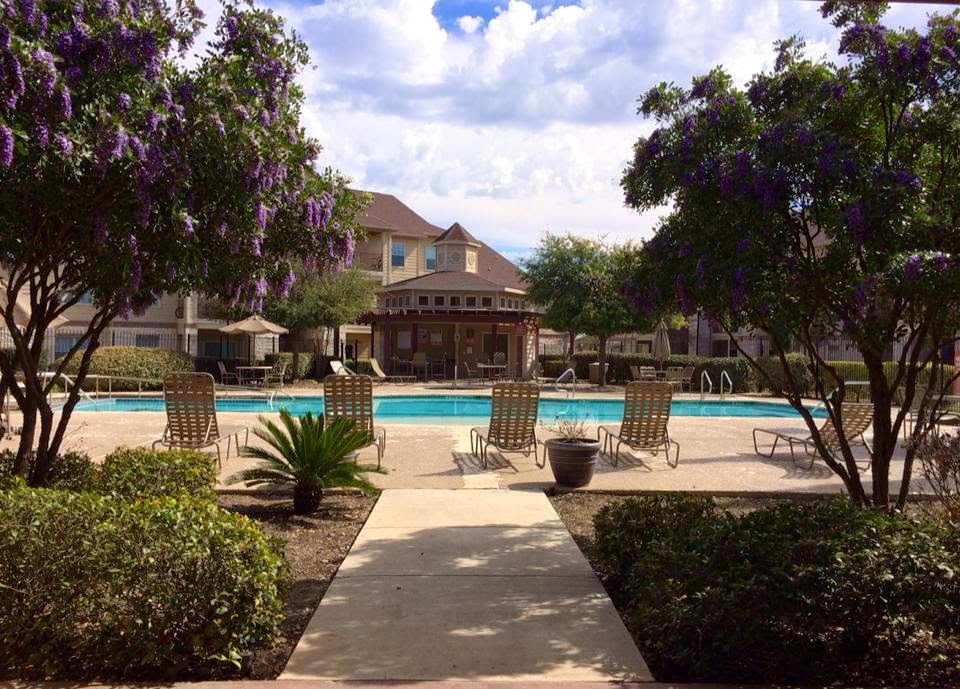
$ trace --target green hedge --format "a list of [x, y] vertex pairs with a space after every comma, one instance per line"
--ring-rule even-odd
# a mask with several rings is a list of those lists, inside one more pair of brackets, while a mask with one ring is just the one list
[[801, 504], [787, 503], [738, 516], [720, 512], [709, 500], [680, 496], [622, 500], [606, 507], [596, 516], [596, 562], [608, 585], [625, 606], [628, 624], [644, 656], [659, 681], [688, 682], [893, 684], [957, 683], [960, 670], [940, 656], [956, 658], [960, 648], [960, 535], [957, 526], [875, 510], [857, 509], [842, 499]]
[[[756, 360], [761, 369], [772, 379], [768, 382], [767, 378], [754, 370], [749, 371], [756, 391], [767, 391], [778, 395], [790, 389], [789, 381], [784, 372], [782, 364], [778, 357], [761, 357]], [[806, 393], [813, 392], [813, 377], [808, 367], [806, 355], [795, 353], [785, 356], [793, 379], [799, 384], [800, 389]]]
[[[713, 381], [715, 392], [719, 392], [720, 372], [726, 370], [731, 379], [736, 393], [752, 390], [749, 365], [745, 359], [737, 357], [700, 357], [689, 355], [673, 355], [662, 366], [695, 367], [694, 388], [699, 390], [699, 377], [702, 371], [706, 370]], [[661, 364], [649, 354], [635, 354], [607, 353], [608, 382], [626, 383], [632, 380], [630, 366], [653, 366], [660, 368]], [[567, 357], [559, 355], [543, 355], [539, 357], [544, 375], [550, 377], [557, 377], [566, 369]], [[599, 355], [595, 352], [578, 352], [574, 357], [576, 376], [584, 381], [589, 379], [589, 364], [597, 362]]]
[[[169, 373], [181, 371], [194, 371], [194, 359], [188, 354], [160, 348], [127, 346], [107, 346], [98, 348], [91, 357], [90, 374], [156, 379], [161, 379]], [[113, 390], [137, 390], [137, 384], [132, 382], [113, 381]], [[80, 357], [75, 355], [64, 372], [68, 375], [75, 375], [79, 369]], [[93, 383], [88, 383], [85, 387], [94, 388]], [[107, 383], [103, 382], [100, 387], [105, 388]]]
[[23, 677], [82, 679], [176, 678], [239, 661], [242, 653], [272, 640], [277, 634], [290, 572], [278, 544], [267, 538], [253, 521], [200, 500], [160, 498], [130, 502], [88, 492], [22, 488], [0, 492], [0, 665], [5, 674]]
[[[286, 364], [286, 372], [284, 378], [285, 382], [292, 382], [294, 378], [293, 373], [293, 352], [279, 352], [265, 355], [264, 362], [267, 365], [272, 365], [274, 373], [279, 373], [283, 365]], [[300, 352], [299, 357], [299, 374], [296, 379], [305, 379], [313, 376], [316, 364], [316, 356], [310, 352]]]
[[[16, 360], [14, 348], [0, 348], [0, 357], [4, 358], [11, 362]], [[43, 350], [40, 355], [39, 366], [39, 370], [43, 371], [47, 369], [49, 364], [49, 360], [47, 351]], [[20, 371], [20, 366], [16, 364], [15, 370]]]
[[144, 499], [163, 496], [174, 497], [193, 497], [211, 502], [217, 500], [214, 488], [217, 472], [216, 461], [210, 457], [193, 450], [154, 450], [143, 448], [119, 448], [105, 458], [99, 473], [98, 488], [102, 491], [127, 500]]

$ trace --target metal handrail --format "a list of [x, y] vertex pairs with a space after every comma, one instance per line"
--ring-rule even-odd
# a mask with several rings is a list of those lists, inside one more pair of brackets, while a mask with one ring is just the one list
[[573, 368], [568, 368], [559, 376], [553, 381], [554, 392], [560, 392], [559, 385], [565, 382], [569, 373], [569, 377], [571, 384], [571, 391], [567, 392], [568, 397], [575, 398], [576, 390], [576, 374]]
[[[700, 399], [702, 402], [707, 394], [712, 394], [712, 380], [705, 368], [704, 370], [701, 371], [700, 390]], [[708, 388], [705, 392], [704, 388], [704, 383], [707, 382]]]
[[724, 380], [726, 380], [729, 385], [729, 394], [733, 394], [733, 385], [732, 380], [725, 369], [721, 371], [720, 380], [720, 398], [722, 401], [725, 397], [724, 386]]

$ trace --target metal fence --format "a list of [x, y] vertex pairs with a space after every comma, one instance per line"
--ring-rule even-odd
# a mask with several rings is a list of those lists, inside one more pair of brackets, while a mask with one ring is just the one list
[[[187, 352], [196, 352], [196, 336], [179, 334], [175, 331], [143, 328], [109, 328], [101, 337], [101, 346], [133, 346], [159, 348]], [[85, 333], [84, 328], [65, 326], [54, 331], [49, 331], [45, 334], [44, 347], [48, 361], [51, 363], [68, 352]], [[13, 348], [13, 340], [9, 332], [0, 328], [0, 349]]]

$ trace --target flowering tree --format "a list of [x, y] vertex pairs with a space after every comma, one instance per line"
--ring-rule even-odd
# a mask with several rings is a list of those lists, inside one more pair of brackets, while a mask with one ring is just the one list
[[[679, 302], [687, 314], [700, 306], [730, 334], [749, 325], [766, 332], [783, 371], [776, 381], [743, 350], [758, 374], [783, 393], [805, 420], [820, 453], [858, 504], [890, 505], [889, 470], [906, 412], [916, 398], [933, 413], [951, 381], [928, 390], [919, 383], [943, 378], [938, 348], [960, 328], [960, 270], [957, 265], [960, 179], [960, 27], [957, 15], [931, 17], [925, 32], [886, 29], [879, 22], [884, 8], [879, 4], [827, 2], [821, 10], [844, 30], [840, 50], [847, 60], [841, 65], [807, 59], [797, 38], [780, 41], [774, 71], [755, 76], [745, 92], [735, 87], [720, 68], [694, 80], [690, 91], [664, 83], [645, 94], [640, 111], [657, 119], [658, 129], [638, 141], [622, 182], [628, 205], [641, 210], [671, 202], [672, 209], [643, 251], [654, 270], [639, 270], [629, 286], [638, 309]], [[843, 375], [818, 353], [817, 341], [833, 334], [852, 339], [866, 366], [873, 406], [872, 495], [867, 493], [847, 441], [831, 454], [802, 398], [805, 392], [784, 355], [798, 345], [815, 375], [817, 394], [835, 425], [842, 427]], [[914, 441], [908, 446], [897, 503], [905, 502], [913, 469]], [[913, 430], [913, 441], [929, 431], [931, 423], [921, 423]], [[884, 353], [892, 349], [897, 359], [884, 365]], [[898, 391], [903, 392], [902, 406], [893, 411]]]
[[545, 326], [556, 330], [590, 335], [598, 338], [599, 384], [605, 386], [607, 343], [609, 338], [620, 333], [651, 330], [653, 324], [652, 315], [631, 308], [621, 292], [627, 260], [630, 256], [630, 246], [607, 246], [602, 242], [569, 235], [547, 235], [532, 257], [523, 261], [522, 268], [529, 298], [545, 309], [541, 319]]
[[[0, 264], [7, 305], [1, 317], [13, 341], [15, 363], [0, 357], [0, 372], [9, 382], [15, 365], [24, 373], [25, 389], [12, 391], [25, 417], [15, 472], [26, 473], [28, 452], [37, 447], [31, 482], [42, 483], [58, 451], [79, 392], [72, 387], [58, 419], [45, 398], [55, 380], [37, 377], [45, 337], [51, 322], [88, 292], [93, 294], [95, 313], [86, 329], [53, 372], [58, 374], [74, 357], [80, 357], [78, 384], [82, 382], [103, 330], [115, 319], [144, 310], [163, 292], [198, 291], [255, 309], [268, 291], [286, 294], [292, 283], [294, 262], [304, 256], [309, 268], [337, 262], [353, 243], [348, 231], [338, 237], [328, 224], [334, 200], [311, 165], [321, 148], [299, 126], [302, 94], [294, 79], [307, 60], [307, 49], [272, 13], [230, 0], [225, 6], [213, 43], [194, 69], [179, 62], [202, 26], [202, 12], [189, 0], [172, 4], [154, 0], [0, 0], [3, 14], [0, 30]], [[18, 294], [27, 296], [33, 311], [25, 328], [16, 326], [12, 307]]]

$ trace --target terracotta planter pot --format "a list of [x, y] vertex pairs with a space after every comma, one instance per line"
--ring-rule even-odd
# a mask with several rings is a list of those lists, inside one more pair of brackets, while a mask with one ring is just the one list
[[550, 465], [557, 484], [568, 487], [580, 487], [588, 485], [592, 479], [600, 450], [600, 440], [587, 439], [580, 441], [566, 441], [556, 438], [552, 438], [545, 441]]
[[319, 488], [315, 489], [300, 485], [296, 485], [294, 489], [294, 514], [310, 514], [318, 510], [323, 496], [323, 490]]

